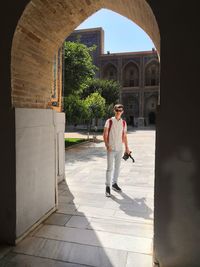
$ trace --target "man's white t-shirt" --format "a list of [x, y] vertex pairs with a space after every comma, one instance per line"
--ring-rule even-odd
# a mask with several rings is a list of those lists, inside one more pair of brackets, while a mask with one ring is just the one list
[[111, 146], [112, 150], [118, 151], [123, 149], [123, 143], [122, 138], [123, 130], [125, 134], [127, 131], [127, 126], [125, 122], [124, 130], [123, 128], [123, 121], [122, 119], [118, 120], [114, 117], [113, 117], [109, 119], [106, 122], [104, 127], [107, 128], [109, 128], [109, 121], [110, 119], [112, 120], [112, 124], [110, 129], [109, 138], [109, 145]]

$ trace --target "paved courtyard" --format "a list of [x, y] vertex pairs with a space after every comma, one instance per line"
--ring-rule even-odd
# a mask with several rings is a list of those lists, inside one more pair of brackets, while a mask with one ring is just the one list
[[36, 230], [32, 233], [8, 253], [0, 262], [0, 266], [38, 267], [38, 266], [71, 267], [91, 266], [96, 267], [152, 267], [153, 210], [154, 176], [155, 130], [138, 130], [136, 131], [129, 131], [128, 137], [130, 149], [133, 151], [134, 163], [130, 160], [122, 162], [119, 184], [123, 191], [121, 194], [112, 191], [112, 198], [105, 198], [105, 185], [106, 153], [103, 142], [93, 143], [88, 143], [66, 150], [66, 180], [59, 184], [59, 206], [57, 212], [52, 215]]

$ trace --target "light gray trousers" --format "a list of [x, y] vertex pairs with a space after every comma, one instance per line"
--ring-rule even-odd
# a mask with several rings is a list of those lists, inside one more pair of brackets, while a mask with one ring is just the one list
[[[112, 150], [114, 151], [108, 152], [107, 150], [107, 162], [106, 179], [106, 186], [110, 186], [111, 182], [111, 177], [113, 172], [113, 174], [112, 184], [113, 184], [118, 182], [118, 178], [120, 169], [121, 162], [123, 151], [124, 150], [116, 151]], [[113, 165], [114, 167], [114, 174], [113, 171]]]

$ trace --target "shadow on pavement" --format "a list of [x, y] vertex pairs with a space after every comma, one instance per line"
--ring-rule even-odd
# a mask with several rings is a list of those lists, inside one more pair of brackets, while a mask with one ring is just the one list
[[140, 217], [146, 219], [153, 220], [150, 216], [152, 213], [153, 215], [153, 210], [147, 206], [145, 202], [146, 200], [147, 199], [143, 197], [141, 198], [132, 198], [123, 192], [120, 192], [122, 193], [118, 193], [124, 198], [122, 199], [118, 199], [117, 197], [113, 196], [111, 196], [112, 199], [119, 204], [120, 204], [119, 208], [127, 214], [127, 215], [135, 217]]

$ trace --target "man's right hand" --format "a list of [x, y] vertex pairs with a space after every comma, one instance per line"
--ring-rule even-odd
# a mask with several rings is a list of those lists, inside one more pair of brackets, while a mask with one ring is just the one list
[[106, 144], [106, 148], [108, 152], [111, 152], [112, 150], [111, 146], [107, 145]]

